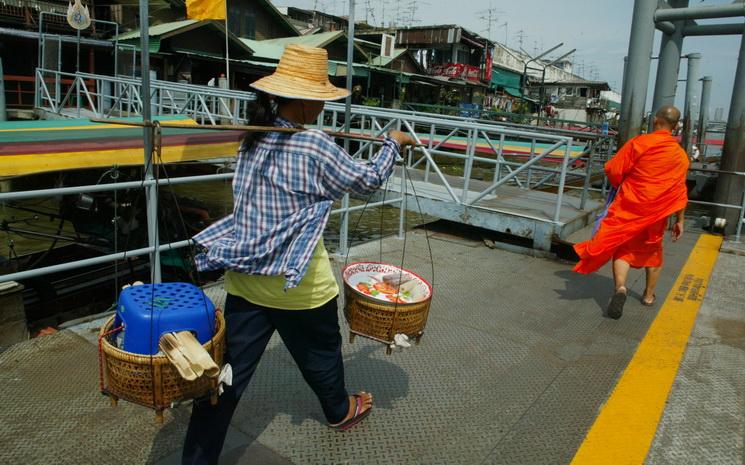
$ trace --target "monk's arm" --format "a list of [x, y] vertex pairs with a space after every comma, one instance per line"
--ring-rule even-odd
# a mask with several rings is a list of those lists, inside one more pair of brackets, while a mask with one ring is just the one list
[[613, 187], [619, 187], [627, 173], [630, 172], [633, 164], [633, 156], [634, 152], [633, 147], [633, 139], [625, 143], [614, 157], [605, 164], [605, 171], [609, 181]]
[[684, 222], [685, 214], [685, 208], [684, 208], [679, 211], [675, 213], [677, 223], [682, 223]]
[[684, 230], [684, 221], [685, 207], [679, 211], [675, 213], [676, 221], [673, 225], [671, 231], [672, 241], [678, 241], [683, 234]]

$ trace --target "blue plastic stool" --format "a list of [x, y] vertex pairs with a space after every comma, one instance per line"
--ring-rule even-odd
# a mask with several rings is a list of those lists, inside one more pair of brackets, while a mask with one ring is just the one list
[[156, 355], [159, 350], [158, 346], [161, 335], [169, 332], [192, 331], [200, 343], [205, 344], [213, 337], [215, 322], [215, 308], [211, 301], [200, 288], [188, 283], [162, 283], [153, 285], [148, 284], [128, 287], [120, 292], [114, 327], [124, 324], [122, 349], [128, 352], [147, 355]]

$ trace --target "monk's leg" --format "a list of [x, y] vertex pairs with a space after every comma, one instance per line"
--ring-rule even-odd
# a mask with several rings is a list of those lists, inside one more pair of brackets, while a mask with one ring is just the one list
[[606, 310], [606, 316], [613, 319], [619, 319], [622, 315], [627, 293], [626, 284], [628, 273], [631, 265], [626, 261], [621, 259], [614, 259], [613, 264], [613, 273], [615, 285], [615, 291], [610, 301]]
[[630, 265], [627, 261], [620, 259], [615, 259], [613, 262], [613, 273], [615, 286], [615, 290], [618, 291], [626, 292], [626, 283], [628, 275], [630, 269]]
[[646, 267], [646, 286], [645, 291], [642, 298], [643, 303], [649, 304], [653, 303], [655, 297], [655, 293], [654, 293], [659, 277], [661, 273], [662, 267]]

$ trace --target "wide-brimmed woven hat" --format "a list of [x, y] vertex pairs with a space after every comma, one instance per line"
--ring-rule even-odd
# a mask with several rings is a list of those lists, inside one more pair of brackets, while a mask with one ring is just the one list
[[349, 91], [335, 86], [328, 80], [328, 52], [324, 49], [293, 44], [286, 47], [275, 72], [252, 83], [251, 87], [269, 94], [286, 98], [325, 101], [337, 100], [349, 96]]

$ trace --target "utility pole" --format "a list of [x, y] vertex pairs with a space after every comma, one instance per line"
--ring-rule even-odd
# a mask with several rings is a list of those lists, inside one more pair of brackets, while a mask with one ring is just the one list
[[[379, 3], [381, 7], [381, 26], [385, 27], [386, 17], [386, 7], [390, 1], [386, 0], [381, 0], [377, 3]], [[390, 24], [390, 20], [388, 23]]]
[[374, 22], [374, 13], [371, 0], [365, 0], [365, 20], [366, 24], [371, 24], [370, 21], [370, 17], [372, 17]]
[[500, 25], [496, 26], [499, 28], [504, 27], [505, 29], [505, 39], [504, 44], [506, 48], [508, 45], [508, 22], [506, 21]]
[[487, 39], [491, 41], [492, 40], [491, 33], [492, 29], [492, 25], [498, 21], [498, 15], [504, 13], [503, 11], [496, 8], [492, 6], [490, 1], [490, 8], [477, 12], [477, 14], [481, 15], [479, 19], [486, 22], [487, 26], [482, 32], [485, 31], [487, 32]]
[[520, 29], [515, 34], [517, 37], [519, 48], [522, 49], [524, 44], [525, 35], [524, 30]]

